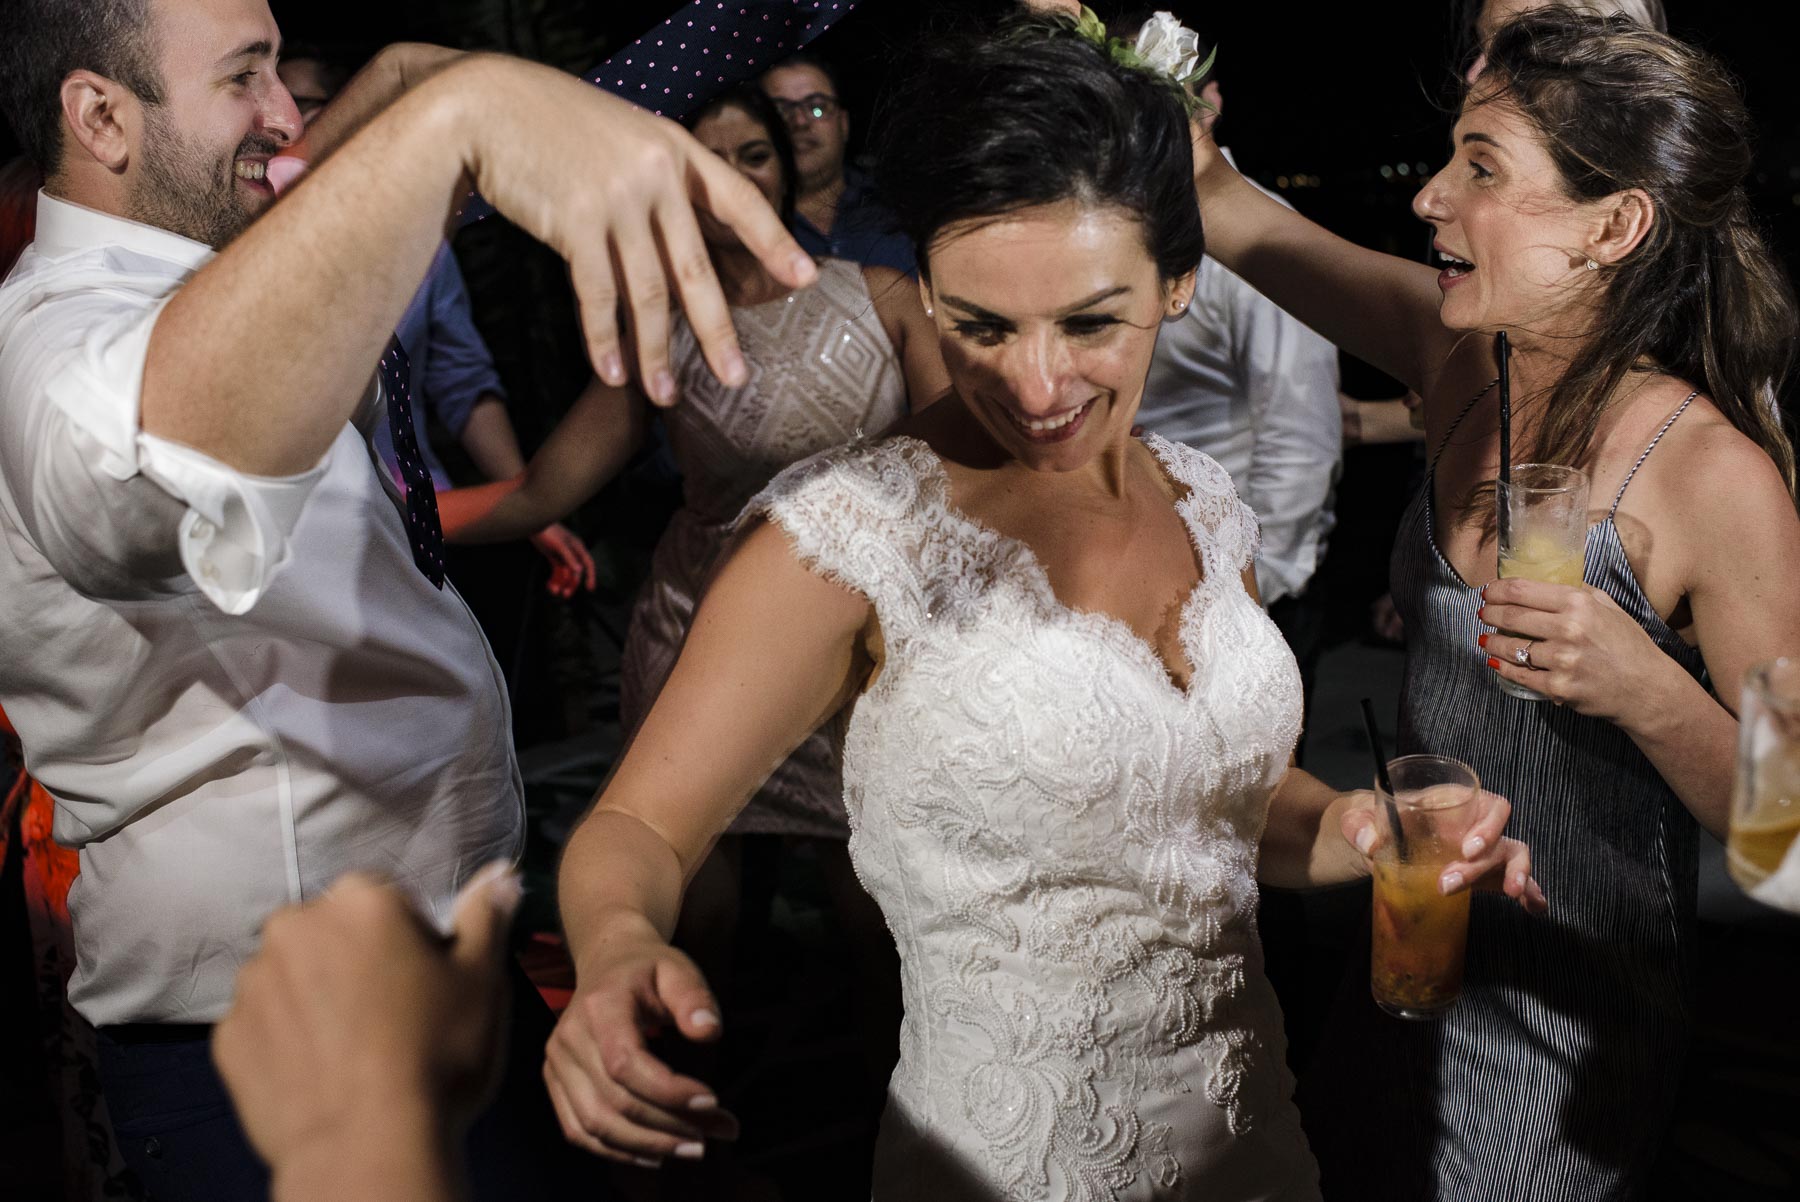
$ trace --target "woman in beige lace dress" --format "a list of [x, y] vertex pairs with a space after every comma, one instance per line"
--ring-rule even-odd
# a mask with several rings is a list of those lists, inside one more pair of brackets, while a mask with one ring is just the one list
[[[742, 387], [726, 387], [707, 369], [692, 331], [678, 318], [671, 346], [679, 400], [662, 415], [683, 481], [684, 502], [656, 547], [651, 573], [634, 610], [622, 664], [622, 725], [633, 733], [654, 702], [685, 638], [696, 604], [745, 504], [788, 465], [866, 434], [878, 434], [949, 389], [935, 329], [922, 307], [916, 282], [893, 269], [825, 258], [816, 285], [798, 292], [773, 291], [754, 259], [741, 246], [714, 244], [711, 250], [751, 376]], [[819, 866], [836, 917], [848, 935], [870, 1059], [890, 1061], [898, 1014], [897, 967], [879, 912], [856, 881], [849, 860], [837, 731], [830, 725], [809, 736], [768, 778], [694, 875], [676, 939], [717, 977], [726, 975], [738, 921], [745, 834], [781, 836], [786, 847], [802, 841]], [[641, 393], [593, 381], [518, 480], [440, 496], [445, 529], [466, 539], [546, 514], [565, 515], [619, 472], [644, 443], [649, 406]], [[697, 138], [745, 173], [786, 216], [792, 212], [795, 172], [785, 124], [761, 91], [742, 87], [712, 102], [691, 124]]]

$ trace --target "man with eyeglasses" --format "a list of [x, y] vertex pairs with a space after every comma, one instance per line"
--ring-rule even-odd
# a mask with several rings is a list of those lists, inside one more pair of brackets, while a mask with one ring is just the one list
[[910, 240], [896, 230], [890, 214], [872, 198], [867, 176], [845, 162], [850, 123], [832, 69], [816, 55], [803, 51], [785, 60], [762, 77], [762, 87], [785, 118], [793, 144], [797, 174], [797, 200], [791, 226], [797, 241], [811, 254], [891, 267], [912, 274], [917, 270]]

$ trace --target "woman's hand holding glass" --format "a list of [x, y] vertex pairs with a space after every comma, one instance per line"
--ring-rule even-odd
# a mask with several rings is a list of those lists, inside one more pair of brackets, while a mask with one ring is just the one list
[[[1510, 815], [1510, 801], [1497, 794], [1481, 789], [1475, 802], [1482, 810], [1466, 834], [1460, 849], [1463, 858], [1446, 865], [1439, 878], [1439, 889], [1446, 895], [1463, 889], [1502, 894], [1517, 901], [1529, 913], [1540, 914], [1548, 910], [1546, 895], [1533, 876], [1530, 849], [1525, 843], [1502, 834]], [[1379, 824], [1374, 808], [1379, 801], [1371, 790], [1357, 792], [1358, 802], [1343, 810], [1339, 826], [1345, 839], [1362, 855], [1372, 871]]]
[[1496, 580], [1483, 590], [1484, 605], [1478, 613], [1479, 621], [1499, 630], [1479, 636], [1478, 645], [1488, 656], [1488, 666], [1504, 678], [1536, 691], [1584, 715], [1626, 724], [1631, 704], [1660, 695], [1657, 674], [1675, 665], [1659, 651], [1646, 632], [1605, 593], [1593, 587], [1552, 584], [1520, 578]]

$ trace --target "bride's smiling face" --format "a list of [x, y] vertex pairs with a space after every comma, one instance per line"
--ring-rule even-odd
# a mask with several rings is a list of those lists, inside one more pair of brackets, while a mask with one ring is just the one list
[[1091, 206], [1072, 200], [946, 227], [930, 242], [928, 278], [922, 281], [925, 306], [933, 312], [953, 384], [969, 410], [1002, 448], [1033, 470], [1074, 471], [1130, 436], [1161, 319], [1183, 310], [1193, 294], [1193, 273], [1169, 282], [1161, 278], [1137, 216], [1116, 206]]

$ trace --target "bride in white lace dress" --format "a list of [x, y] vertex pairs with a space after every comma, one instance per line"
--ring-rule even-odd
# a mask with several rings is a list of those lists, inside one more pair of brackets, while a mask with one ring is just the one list
[[[907, 1008], [875, 1165], [874, 1196], [882, 1201], [1316, 1199], [1318, 1178], [1291, 1100], [1279, 1009], [1263, 972], [1255, 922], [1256, 883], [1325, 884], [1367, 872], [1345, 835], [1366, 829], [1357, 802], [1288, 767], [1301, 713], [1295, 662], [1253, 595], [1257, 526], [1224, 471], [1202, 453], [1130, 432], [1160, 321], [1183, 312], [1202, 251], [1183, 104], [1165, 80], [1115, 63], [1064, 25], [1035, 22], [1004, 36], [949, 47], [917, 71], [885, 148], [884, 187], [916, 243], [955, 392], [887, 438], [823, 453], [784, 472], [746, 511], [744, 536], [713, 582], [667, 685], [604, 794], [570, 840], [560, 878], [561, 904], [577, 966], [577, 993], [549, 1045], [545, 1076], [567, 1137], [601, 1155], [641, 1164], [698, 1156], [737, 1125], [704, 1083], [673, 1074], [644, 1049], [646, 1031], [670, 1025], [692, 1040], [717, 1037], [721, 1015], [693, 965], [667, 944], [685, 880], [769, 768], [815, 728], [848, 709], [842, 758], [854, 866], [893, 928]], [[1481, 827], [1488, 850], [1457, 869], [1519, 894], [1530, 868], [1524, 848], [1500, 837], [1507, 807], [1495, 798]]]

